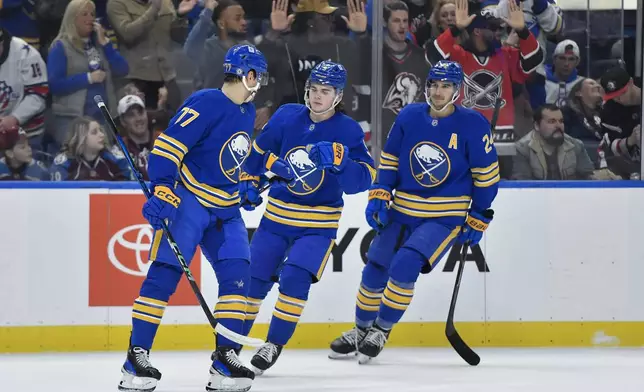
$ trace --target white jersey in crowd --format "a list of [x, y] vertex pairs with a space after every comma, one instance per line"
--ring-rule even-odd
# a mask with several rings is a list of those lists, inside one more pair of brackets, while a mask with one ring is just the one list
[[[11, 116], [16, 117], [20, 125], [26, 132], [29, 137], [40, 135], [44, 132], [44, 114], [46, 107], [46, 98], [48, 90], [46, 65], [38, 51], [23, 40], [17, 37], [6, 37], [0, 43], [3, 48], [3, 52], [0, 56], [0, 117]], [[11, 39], [9, 43], [5, 42], [7, 38]], [[8, 47], [8, 54], [4, 53]]]

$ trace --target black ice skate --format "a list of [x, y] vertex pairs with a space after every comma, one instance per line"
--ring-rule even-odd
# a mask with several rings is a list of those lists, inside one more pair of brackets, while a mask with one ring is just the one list
[[350, 354], [357, 353], [358, 347], [367, 334], [367, 330], [356, 326], [351, 331], [343, 332], [341, 337], [335, 339], [331, 344], [331, 353], [327, 356], [331, 359], [347, 358]]
[[375, 325], [368, 331], [366, 336], [358, 346], [358, 360], [359, 364], [366, 364], [372, 359], [378, 356], [383, 349], [387, 341], [390, 331], [386, 331]]
[[213, 354], [213, 362], [210, 371], [210, 378], [205, 389], [209, 391], [244, 392], [250, 390], [255, 374], [251, 370], [243, 365], [233, 348], [219, 347]]
[[149, 361], [149, 351], [143, 348], [136, 346], [132, 346], [128, 349], [126, 361], [122, 368], [122, 378], [118, 386], [118, 390], [133, 392], [149, 392], [154, 390], [157, 385], [157, 381], [161, 379], [161, 374], [158, 369], [154, 368]]
[[256, 375], [261, 375], [268, 369], [274, 365], [282, 351], [283, 347], [269, 342], [267, 342], [258, 349], [251, 360], [251, 364]]

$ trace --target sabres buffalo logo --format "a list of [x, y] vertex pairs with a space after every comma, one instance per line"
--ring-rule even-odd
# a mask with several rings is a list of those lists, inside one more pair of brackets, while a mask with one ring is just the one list
[[249, 154], [251, 145], [249, 136], [244, 132], [237, 132], [229, 138], [227, 142], [222, 147], [219, 157], [220, 167], [225, 176], [233, 183], [237, 183], [238, 181], [242, 165]]
[[389, 109], [396, 115], [407, 105], [417, 101], [422, 91], [422, 84], [419, 78], [413, 74], [405, 72], [401, 72], [396, 77], [384, 99], [382, 108]]
[[299, 146], [290, 150], [286, 155], [286, 161], [294, 174], [295, 180], [288, 188], [291, 192], [297, 195], [308, 195], [318, 190], [324, 180], [324, 170], [319, 170], [316, 166], [310, 159], [307, 151], [304, 146]]
[[410, 152], [410, 165], [411, 173], [419, 184], [424, 187], [434, 187], [439, 185], [445, 181], [450, 174], [451, 166], [448, 154], [438, 145], [434, 143], [425, 141], [417, 144]]

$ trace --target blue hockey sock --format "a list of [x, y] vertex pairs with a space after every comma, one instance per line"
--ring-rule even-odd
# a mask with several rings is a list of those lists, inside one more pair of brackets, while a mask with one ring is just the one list
[[250, 283], [250, 289], [248, 294], [245, 320], [243, 330], [244, 336], [249, 334], [256, 319], [262, 303], [273, 286], [275, 282], [261, 280], [252, 276]]
[[[246, 308], [247, 304], [246, 299], [248, 293], [249, 281], [249, 261], [242, 259], [226, 259], [214, 262], [213, 265], [218, 281], [219, 287], [219, 294], [218, 301], [215, 307], [214, 316], [220, 324], [234, 332], [242, 333], [245, 317]], [[220, 335], [217, 335], [217, 346], [228, 347], [236, 349], [240, 348], [240, 345]]]
[[425, 257], [415, 250], [403, 247], [397, 252], [392, 261], [389, 273], [390, 277], [383, 294], [376, 324], [384, 329], [389, 330], [399, 321], [410, 304], [413, 297], [415, 283], [422, 267], [426, 262]]
[[311, 273], [301, 268], [286, 263], [280, 275], [279, 289], [280, 293], [274, 310], [268, 333], [267, 341], [279, 345], [286, 345], [292, 336], [305, 306], [312, 281], [312, 277]]
[[149, 269], [147, 276], [142, 285], [139, 296], [134, 302], [132, 313], [132, 326], [131, 345], [138, 346], [150, 350], [153, 344], [154, 339], [169, 299], [174, 292], [182, 274], [182, 270], [178, 267], [160, 262], [152, 262]]
[[388, 278], [388, 272], [385, 267], [373, 262], [369, 261], [365, 266], [362, 273], [362, 281], [357, 295], [356, 306], [356, 325], [361, 328], [370, 328], [373, 323], [376, 319], [378, 313], [382, 295], [384, 289]]

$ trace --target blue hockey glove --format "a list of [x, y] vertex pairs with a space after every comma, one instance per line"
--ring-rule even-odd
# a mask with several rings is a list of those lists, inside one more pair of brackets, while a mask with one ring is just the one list
[[294, 175], [293, 171], [287, 162], [283, 159], [272, 153], [267, 153], [269, 154], [265, 154], [265, 168], [284, 180], [289, 183], [294, 180]]
[[162, 185], [158, 185], [154, 187], [154, 192], [153, 197], [146, 201], [143, 207], [142, 212], [145, 218], [156, 231], [162, 228], [162, 222], [166, 219], [172, 220], [175, 217], [177, 209], [180, 205], [181, 199], [174, 194], [170, 187]]
[[478, 244], [482, 238], [484, 232], [487, 228], [493, 217], [494, 211], [490, 209], [483, 211], [483, 214], [474, 211], [470, 211], [465, 223], [458, 238], [458, 243], [465, 243], [469, 241], [471, 245]]
[[265, 176], [252, 176], [244, 172], [240, 173], [239, 186], [239, 192], [241, 200], [241, 207], [248, 211], [253, 211], [257, 206], [262, 205], [263, 199], [260, 195], [259, 189], [268, 181]]
[[349, 150], [348, 147], [340, 143], [332, 142], [319, 142], [315, 144], [307, 146], [307, 150], [311, 161], [318, 167], [324, 169], [330, 169], [336, 173], [341, 173], [348, 162], [349, 159], [348, 154]]
[[368, 224], [377, 231], [385, 227], [388, 223], [389, 219], [388, 215], [389, 205], [391, 198], [391, 188], [383, 185], [373, 184], [369, 191], [368, 202], [365, 213]]

